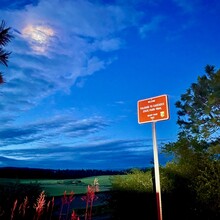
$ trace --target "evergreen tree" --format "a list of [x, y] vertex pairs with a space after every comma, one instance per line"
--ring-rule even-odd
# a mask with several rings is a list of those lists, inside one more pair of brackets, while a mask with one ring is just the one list
[[177, 113], [178, 117], [177, 124], [179, 125], [179, 129], [178, 138], [176, 142], [165, 144], [163, 148], [164, 152], [173, 154], [175, 159], [180, 160], [186, 160], [186, 154], [193, 153], [207, 153], [211, 156], [219, 157], [220, 151], [220, 70], [216, 71], [215, 70], [214, 66], [208, 65], [205, 68], [206, 74], [198, 77], [197, 83], [192, 83], [189, 89], [187, 89], [186, 93], [181, 95], [181, 100], [176, 102], [176, 107], [179, 109]]
[[206, 74], [198, 78], [197, 83], [192, 83], [192, 84], [185, 94], [181, 95], [181, 100], [176, 102], [176, 106], [179, 110], [177, 114], [178, 114], [178, 120], [177, 122], [181, 129], [181, 133], [188, 137], [196, 137], [196, 139], [210, 141], [219, 140], [220, 130], [220, 70], [215, 71], [214, 66], [207, 65], [205, 69]]

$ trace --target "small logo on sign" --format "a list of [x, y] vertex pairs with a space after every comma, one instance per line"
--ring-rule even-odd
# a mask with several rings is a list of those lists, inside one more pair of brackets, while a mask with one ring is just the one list
[[163, 111], [161, 111], [160, 114], [161, 117], [164, 117], [165, 116], [165, 112]]

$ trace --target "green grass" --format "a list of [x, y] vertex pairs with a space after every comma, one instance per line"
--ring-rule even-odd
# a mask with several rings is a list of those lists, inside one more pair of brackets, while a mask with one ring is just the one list
[[97, 178], [99, 183], [100, 188], [99, 186], [101, 192], [109, 191], [111, 188], [111, 180], [112, 176], [111, 175], [107, 175], [103, 176], [97, 176], [78, 179], [65, 179], [61, 180], [53, 179], [18, 179], [0, 178], [0, 183], [3, 184], [11, 183], [30, 184], [39, 184], [48, 196], [62, 196], [65, 190], [67, 194], [71, 192], [72, 191], [76, 194], [82, 194], [86, 193], [88, 184], [93, 184], [94, 179]]

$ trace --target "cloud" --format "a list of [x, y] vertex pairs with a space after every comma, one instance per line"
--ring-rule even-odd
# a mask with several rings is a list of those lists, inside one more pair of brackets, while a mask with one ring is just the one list
[[[68, 93], [70, 89], [80, 78], [83, 83], [82, 78], [93, 74], [107, 67], [115, 57], [110, 56], [112, 52], [121, 48], [123, 40], [119, 36], [120, 33], [130, 27], [137, 25], [137, 19], [139, 12], [133, 8], [125, 5], [91, 3], [93, 2], [85, 0], [69, 1], [62, 2], [62, 10], [53, 10], [60, 8], [60, 1], [40, 0], [42, 1], [29, 1], [18, 4], [13, 3], [6, 5], [12, 10], [4, 10], [4, 7], [0, 9], [1, 15], [13, 30], [14, 38], [8, 47], [12, 53], [9, 62], [9, 67], [5, 76], [7, 82], [1, 89], [0, 103], [5, 103], [0, 105], [0, 109], [7, 112], [12, 117], [16, 117], [19, 112], [26, 111], [38, 105], [41, 100], [54, 94], [58, 91], [64, 91]], [[106, 53], [105, 58], [98, 56], [99, 51]], [[7, 121], [8, 117], [0, 118], [0, 122]]]
[[105, 39], [99, 43], [100, 47], [101, 50], [106, 52], [111, 51], [117, 50], [120, 49], [120, 48], [122, 44], [121, 40], [116, 38], [112, 38], [114, 39]]
[[0, 136], [1, 142], [0, 146], [2, 151], [4, 148], [7, 149], [12, 145], [15, 146], [29, 143], [29, 146], [32, 147], [30, 143], [39, 145], [42, 140], [46, 141], [55, 142], [60, 142], [59, 139], [60, 137], [64, 143], [66, 141], [61, 137], [66, 137], [70, 140], [77, 138], [85, 137], [98, 132], [104, 129], [108, 124], [102, 118], [98, 117], [88, 118], [79, 120], [75, 120], [67, 115], [59, 115], [59, 116], [39, 121], [32, 123], [20, 125], [16, 126], [17, 125], [5, 126], [0, 129]]
[[30, 26], [26, 26], [22, 31], [23, 36], [27, 39], [27, 40], [31, 46], [32, 50], [37, 54], [39, 53], [40, 54], [46, 53], [46, 50], [48, 50], [50, 39], [52, 39], [54, 35], [54, 33], [53, 29], [50, 28], [45, 26], [36, 26], [28, 25]]
[[81, 144], [75, 144], [74, 146], [62, 144], [45, 144], [46, 146], [42, 147], [38, 147], [38, 146], [30, 148], [17, 150], [13, 149], [9, 150], [6, 149], [2, 150], [0, 155], [3, 159], [6, 166], [10, 166], [10, 164], [20, 164], [19, 166], [39, 167], [44, 168], [48, 167], [57, 168], [57, 167], [64, 168], [89, 168], [91, 167], [99, 169], [119, 169], [126, 168], [129, 161], [129, 166], [140, 167], [144, 164], [148, 165], [149, 161], [145, 158], [152, 158], [152, 149], [151, 144], [146, 144], [148, 140], [141, 139], [131, 140], [121, 140], [113, 139], [109, 140], [96, 141], [88, 143]]
[[154, 17], [153, 17], [151, 21], [146, 24], [142, 25], [139, 30], [141, 37], [145, 38], [148, 33], [156, 30], [159, 29], [160, 25], [160, 24], [163, 20], [164, 18], [161, 16], [156, 16]]
[[23, 0], [15, 1], [1, 0], [1, 8], [4, 9], [10, 10], [15, 9], [21, 9], [28, 5], [37, 5], [38, 1], [39, 0]]
[[183, 0], [173, 0], [175, 4], [179, 7], [185, 12], [190, 12], [190, 13], [194, 11], [195, 7], [196, 3], [197, 5], [199, 1], [195, 0], [197, 1]]

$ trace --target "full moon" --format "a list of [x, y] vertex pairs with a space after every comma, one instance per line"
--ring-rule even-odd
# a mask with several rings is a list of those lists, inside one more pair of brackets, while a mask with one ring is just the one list
[[46, 51], [46, 50], [49, 45], [50, 39], [54, 36], [54, 32], [53, 29], [45, 26], [39, 26], [27, 25], [22, 31], [23, 36], [27, 39], [30, 44], [32, 49], [36, 52], [38, 53], [42, 53]]

